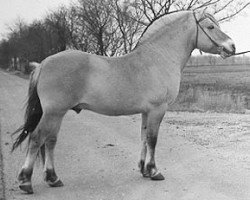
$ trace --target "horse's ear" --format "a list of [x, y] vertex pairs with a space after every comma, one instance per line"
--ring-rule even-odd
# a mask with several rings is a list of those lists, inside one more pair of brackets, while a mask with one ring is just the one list
[[206, 7], [202, 9], [202, 13], [204, 16], [207, 11], [208, 7]]
[[204, 18], [205, 16], [205, 12], [206, 14], [207, 7], [204, 8], [196, 11], [195, 10], [195, 14], [198, 20], [198, 21]]

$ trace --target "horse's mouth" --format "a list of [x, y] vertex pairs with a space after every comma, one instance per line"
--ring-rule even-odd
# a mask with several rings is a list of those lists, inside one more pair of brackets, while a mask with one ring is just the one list
[[224, 47], [219, 47], [218, 49], [220, 56], [224, 59], [231, 56], [235, 54], [235, 51], [230, 51]]

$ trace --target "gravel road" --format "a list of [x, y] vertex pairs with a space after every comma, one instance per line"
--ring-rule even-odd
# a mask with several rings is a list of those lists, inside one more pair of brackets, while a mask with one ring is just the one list
[[137, 168], [140, 149], [140, 115], [131, 116], [111, 117], [96, 114], [85, 110], [78, 115], [69, 110], [63, 121], [55, 154], [57, 173], [66, 185], [61, 188], [50, 188], [42, 181], [42, 165], [38, 163], [35, 168], [33, 179], [34, 195], [23, 194], [18, 188], [16, 178], [25, 157], [25, 146], [11, 155], [10, 150], [13, 141], [10, 134], [22, 124], [24, 111], [22, 108], [25, 101], [28, 81], [7, 73], [0, 71], [0, 113], [1, 141], [4, 164], [5, 196], [9, 200], [145, 200], [232, 200], [248, 200], [250, 196], [250, 115], [205, 113], [182, 113], [170, 112], [166, 114], [161, 126], [157, 148], [156, 157], [158, 167], [165, 176], [165, 181], [154, 182], [141, 177]]

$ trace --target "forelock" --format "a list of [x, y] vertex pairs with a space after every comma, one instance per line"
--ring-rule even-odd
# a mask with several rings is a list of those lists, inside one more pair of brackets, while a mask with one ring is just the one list
[[218, 22], [212, 14], [208, 13], [204, 13], [204, 16], [198, 21], [201, 21], [207, 18], [209, 19], [219, 27], [220, 27]]

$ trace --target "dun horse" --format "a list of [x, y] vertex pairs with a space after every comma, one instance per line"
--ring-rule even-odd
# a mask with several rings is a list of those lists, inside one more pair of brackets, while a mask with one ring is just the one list
[[[75, 50], [62, 52], [46, 58], [34, 71], [31, 76], [25, 121], [24, 125], [14, 133], [20, 132], [13, 145], [13, 150], [18, 147], [28, 136], [28, 150], [24, 164], [18, 177], [20, 184], [20, 189], [28, 193], [33, 193], [31, 178], [36, 158], [40, 150], [44, 163], [45, 180], [52, 188], [64, 185], [56, 174], [54, 167], [54, 158], [53, 154], [62, 120], [66, 112], [71, 109], [78, 113], [83, 109], [110, 116], [129, 115], [141, 113], [142, 117], [141, 134], [141, 157], [139, 163], [140, 172], [144, 177], [148, 177], [153, 180], [164, 180], [163, 175], [158, 171], [155, 161], [155, 150], [160, 123], [168, 107], [176, 98], [179, 91], [181, 73], [192, 52], [196, 48], [208, 53], [219, 54], [224, 58], [235, 54], [235, 46], [230, 37], [223, 33], [214, 17], [206, 12], [196, 13], [190, 11], [183, 11], [161, 16], [146, 28], [135, 49], [130, 53], [121, 57], [111, 58], [94, 55]], [[145, 164], [147, 152], [150, 160]]]

